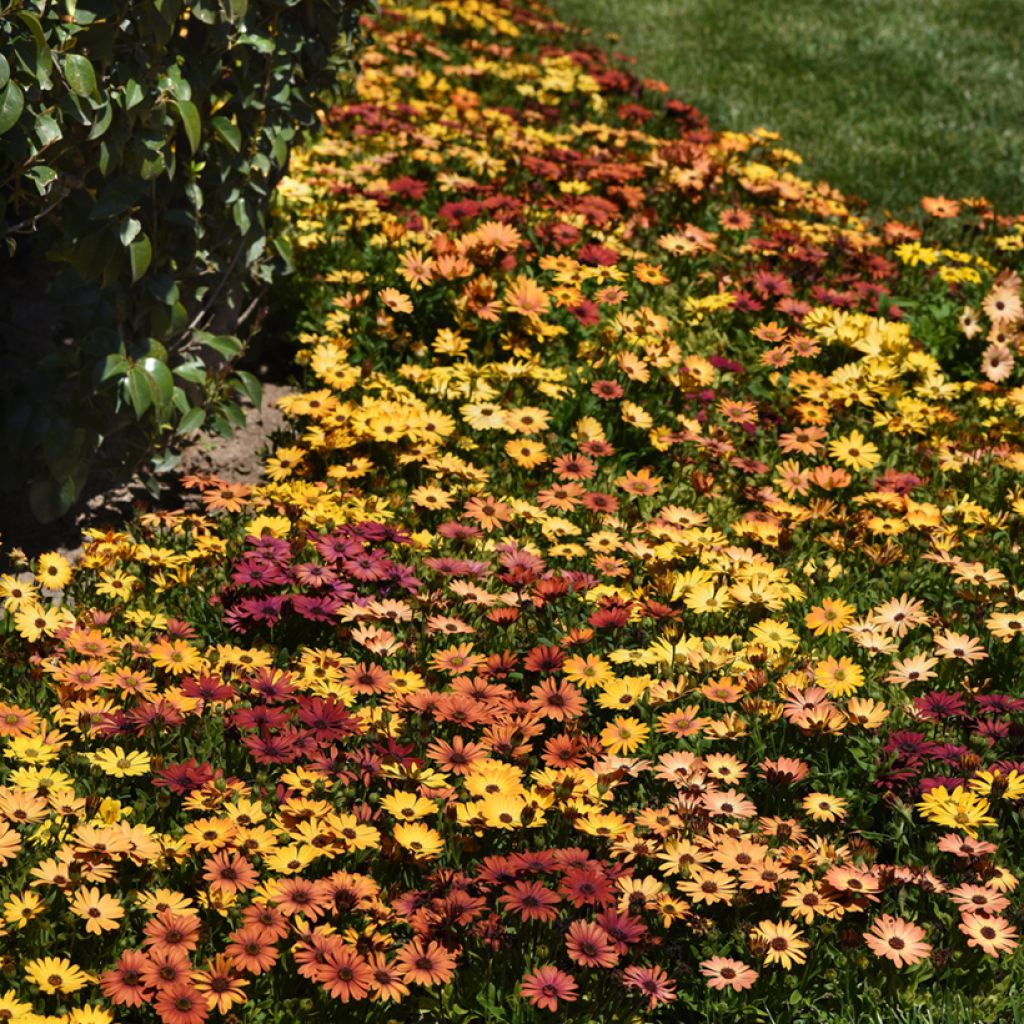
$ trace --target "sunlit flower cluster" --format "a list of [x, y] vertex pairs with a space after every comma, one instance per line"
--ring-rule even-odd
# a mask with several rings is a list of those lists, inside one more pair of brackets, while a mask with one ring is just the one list
[[926, 198], [916, 223], [872, 222], [836, 190], [798, 175], [799, 159], [770, 133], [713, 132], [700, 114], [521, 0], [426, 0], [381, 15], [352, 100], [324, 113], [325, 136], [297, 156], [280, 190], [280, 225], [296, 251], [306, 304], [297, 332], [300, 387], [281, 401], [290, 429], [276, 437], [258, 487], [193, 474], [185, 508], [139, 515], [123, 530], [93, 531], [75, 565], [56, 553], [19, 561], [0, 580], [4, 635], [0, 717], [0, 930], [4, 944], [0, 1020], [76, 1024], [234, 1020], [527, 1020], [748, 1019], [746, 1011], [892, 995], [896, 978], [993, 998], [1017, 961], [1024, 801], [1024, 688], [1019, 666], [1024, 625], [1024, 399], [1020, 265], [1024, 224], [975, 199]]

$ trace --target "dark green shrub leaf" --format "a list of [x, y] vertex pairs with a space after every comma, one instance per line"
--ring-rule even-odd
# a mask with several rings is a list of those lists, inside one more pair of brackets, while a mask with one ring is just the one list
[[205, 385], [207, 381], [207, 373], [205, 365], [200, 359], [192, 359], [181, 364], [173, 369], [173, 374], [189, 383], [200, 385]]
[[36, 49], [36, 68], [40, 81], [40, 85], [46, 90], [50, 89], [49, 74], [53, 66], [53, 58], [39, 18], [33, 13], [26, 11], [19, 11], [17, 16], [28, 28], [33, 38]]
[[184, 414], [188, 412], [190, 408], [188, 397], [183, 389], [178, 386], [174, 386], [172, 393], [172, 404], [180, 413]]
[[40, 195], [44, 195], [49, 191], [50, 187], [57, 178], [56, 172], [51, 168], [47, 166], [40, 165], [32, 168], [25, 172], [25, 178], [34, 184]]
[[186, 100], [179, 100], [175, 103], [193, 154], [198, 150], [201, 139], [201, 122], [198, 109], [193, 102]]
[[232, 401], [226, 401], [220, 404], [221, 412], [231, 425], [236, 428], [241, 428], [245, 426], [245, 414], [239, 405]]
[[48, 478], [43, 480], [37, 480], [32, 483], [29, 490], [29, 505], [33, 515], [43, 523], [51, 522], [59, 518], [71, 508], [78, 496], [79, 490], [74, 479], [70, 478], [60, 481]]
[[226, 359], [234, 358], [242, 352], [242, 344], [236, 337], [225, 335], [213, 335], [206, 332], [196, 332], [196, 338], [202, 344], [216, 351]]
[[141, 419], [152, 403], [152, 394], [147, 373], [139, 366], [133, 366], [128, 372], [126, 381], [128, 396], [137, 418]]
[[20, 117], [25, 105], [24, 95], [17, 83], [12, 80], [8, 82], [0, 94], [0, 135], [4, 134], [16, 124]]
[[131, 269], [131, 277], [132, 283], [137, 282], [146, 272], [150, 265], [152, 258], [152, 247], [149, 237], [143, 232], [140, 237], [129, 246], [129, 254]]
[[88, 136], [88, 140], [94, 140], [103, 136], [109, 128], [113, 120], [113, 106], [108, 99], [103, 105], [103, 112], [99, 118], [93, 125]]
[[123, 222], [119, 232], [119, 236], [120, 240], [123, 245], [130, 245], [142, 230], [140, 221], [133, 217], [129, 217]]
[[242, 137], [239, 128], [225, 117], [219, 115], [212, 118], [210, 122], [217, 137], [224, 141], [235, 153], [240, 152]]
[[43, 147], [48, 146], [62, 138], [63, 133], [60, 125], [55, 118], [42, 112], [35, 119], [35, 130], [36, 136]]
[[124, 106], [126, 111], [130, 110], [143, 101], [144, 97], [144, 92], [140, 84], [131, 78], [125, 85], [124, 90]]
[[99, 378], [102, 383], [115, 377], [123, 375], [128, 369], [130, 365], [127, 359], [119, 353], [107, 355], [102, 364], [102, 371]]
[[205, 422], [206, 416], [205, 411], [199, 408], [192, 408], [182, 416], [175, 431], [179, 434], [185, 435], [199, 430]]
[[257, 407], [261, 404], [262, 392], [262, 386], [258, 379], [252, 374], [246, 371], [236, 370], [237, 385], [242, 392], [249, 398], [253, 405]]
[[4, 87], [10, 79], [10, 68], [9, 63], [5, 57], [0, 53], [0, 88]]
[[147, 357], [139, 362], [136, 368], [140, 368], [148, 379], [153, 402], [163, 409], [170, 404], [174, 387], [173, 378], [166, 364], [153, 357]]
[[64, 61], [64, 73], [66, 81], [73, 92], [82, 97], [98, 97], [97, 81], [95, 71], [91, 62], [87, 57], [79, 54], [69, 54]]
[[233, 24], [237, 24], [244, 18], [248, 8], [248, 0], [224, 0], [225, 11], [228, 18]]

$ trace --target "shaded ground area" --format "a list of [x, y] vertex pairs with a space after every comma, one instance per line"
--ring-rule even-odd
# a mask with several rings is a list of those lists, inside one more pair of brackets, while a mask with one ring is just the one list
[[276, 406], [278, 399], [294, 389], [282, 384], [264, 384], [260, 409], [247, 409], [246, 426], [236, 431], [232, 437], [226, 439], [214, 434], [202, 433], [184, 453], [179, 469], [182, 474], [198, 473], [215, 475], [231, 483], [256, 483], [261, 477], [263, 452], [274, 432], [284, 427], [285, 417]]
[[179, 486], [179, 477], [189, 474], [204, 474], [217, 476], [229, 482], [256, 483], [261, 479], [262, 457], [273, 433], [284, 426], [285, 418], [276, 405], [279, 398], [293, 390], [286, 384], [264, 383], [260, 408], [245, 406], [247, 424], [228, 438], [201, 431], [183, 453], [178, 469], [166, 476], [166, 487], [159, 499], [154, 498], [138, 479], [127, 483], [105, 484], [99, 480], [87, 498], [66, 516], [54, 523], [41, 524], [32, 519], [26, 509], [4, 509], [4, 519], [9, 523], [2, 537], [5, 548], [22, 547], [29, 555], [56, 549], [69, 558], [80, 553], [83, 531], [92, 528], [118, 528], [137, 511], [161, 507], [173, 508], [188, 504], [192, 497]]

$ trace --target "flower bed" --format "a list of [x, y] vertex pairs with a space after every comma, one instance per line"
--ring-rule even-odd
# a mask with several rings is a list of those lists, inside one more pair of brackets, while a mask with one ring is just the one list
[[864, 220], [833, 190], [796, 174], [797, 157], [769, 134], [715, 133], [694, 110], [570, 34], [539, 5], [443, 0], [385, 12], [351, 104], [326, 112], [329, 131], [281, 186], [282, 215], [313, 295], [299, 335], [306, 389], [281, 401], [295, 432], [267, 458], [267, 484], [254, 488], [192, 476], [203, 510], [142, 514], [125, 532], [94, 532], [77, 566], [53, 554], [0, 581], [5, 608], [0, 829], [7, 982], [0, 1008], [13, 1021], [392, 1020], [464, 1021], [829, 1018], [890, 1002], [929, 1006], [954, 995], [990, 1020], [1015, 997], [1024, 786], [1024, 689], [1018, 664], [1024, 612], [1019, 544], [1024, 518], [1019, 265], [1024, 219], [999, 216], [982, 200], [925, 199], [921, 225]]

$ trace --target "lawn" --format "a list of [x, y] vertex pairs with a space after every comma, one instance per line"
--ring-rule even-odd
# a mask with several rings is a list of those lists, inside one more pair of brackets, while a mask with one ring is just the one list
[[666, 80], [676, 95], [702, 108], [714, 126], [746, 130], [761, 126], [781, 132], [785, 143], [803, 154], [809, 172], [879, 206], [899, 210], [927, 194], [982, 195], [1014, 211], [1024, 205], [1024, 66], [1021, 33], [1012, 29], [1024, 20], [1024, 6], [1017, 0], [922, 0], [910, 4], [889, 0], [854, 0], [840, 5], [823, 0], [794, 0], [786, 5], [737, 0], [558, 0], [554, 4], [561, 17], [592, 27], [599, 42], [614, 32], [616, 48], [637, 60], [637, 72]]

